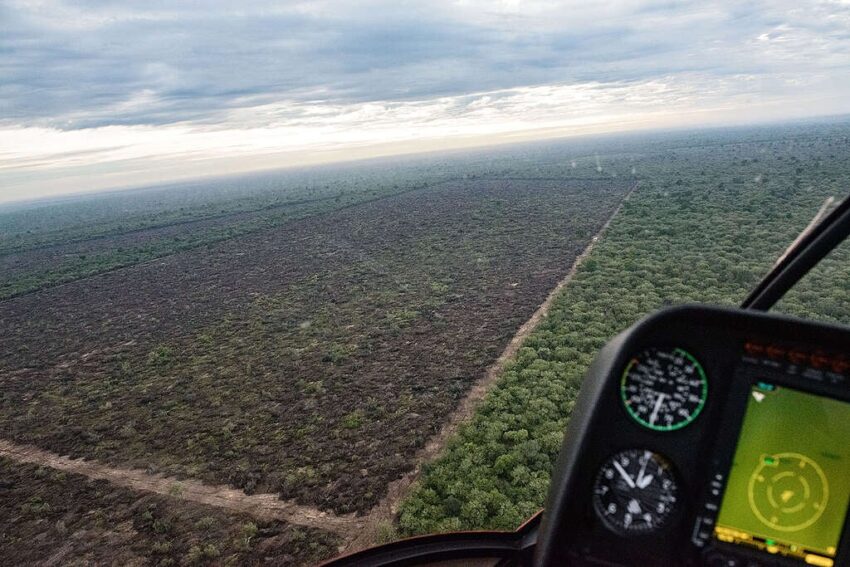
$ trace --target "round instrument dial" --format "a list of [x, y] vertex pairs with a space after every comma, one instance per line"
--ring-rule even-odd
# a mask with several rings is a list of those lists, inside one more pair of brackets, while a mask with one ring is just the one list
[[705, 373], [701, 365], [690, 353], [681, 348], [667, 349], [651, 348], [644, 351], [630, 361], [623, 372], [621, 383], [621, 395], [625, 408], [631, 417], [643, 426], [658, 431], [670, 431], [682, 428], [693, 422], [703, 409], [707, 398], [708, 387]]
[[594, 486], [593, 504], [596, 513], [607, 528], [621, 535], [632, 535], [652, 533], [663, 527], [676, 508], [678, 488], [669, 461], [661, 455], [648, 450], [638, 449], [630, 449], [615, 454], [604, 463], [598, 472]]

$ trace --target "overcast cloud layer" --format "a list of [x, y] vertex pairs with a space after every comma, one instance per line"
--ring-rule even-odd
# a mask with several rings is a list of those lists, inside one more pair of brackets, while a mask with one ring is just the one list
[[604, 5], [587, 2], [465, 0], [408, 2], [304, 2], [277, 3], [141, 1], [0, 1], [0, 200], [233, 171], [602, 130], [734, 122], [850, 112], [850, 1], [726, 3], [616, 2]]

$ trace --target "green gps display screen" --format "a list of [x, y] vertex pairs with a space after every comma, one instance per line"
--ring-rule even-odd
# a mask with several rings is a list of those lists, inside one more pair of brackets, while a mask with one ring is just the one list
[[770, 553], [799, 558], [809, 564], [829, 566], [833, 563], [850, 499], [850, 403], [835, 400], [765, 383], [752, 386], [743, 423], [714, 533], [717, 540], [758, 548]]

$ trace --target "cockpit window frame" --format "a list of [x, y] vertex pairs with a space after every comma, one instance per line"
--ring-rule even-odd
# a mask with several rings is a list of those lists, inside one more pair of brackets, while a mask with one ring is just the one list
[[850, 196], [848, 196], [831, 212], [821, 221], [810, 224], [792, 246], [788, 249], [765, 277], [741, 304], [741, 308], [764, 311], [768, 311], [815, 266], [850, 235]]

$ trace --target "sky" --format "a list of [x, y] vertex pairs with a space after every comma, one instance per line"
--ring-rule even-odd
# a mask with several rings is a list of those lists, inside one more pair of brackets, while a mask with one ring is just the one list
[[732, 2], [490, 0], [250, 2], [218, 1], [0, 0], [0, 202], [246, 171], [612, 131], [735, 124], [850, 113], [850, 0], [788, 0]]

